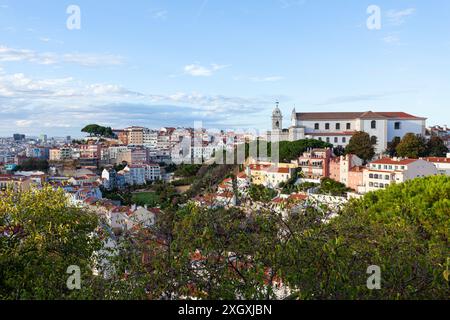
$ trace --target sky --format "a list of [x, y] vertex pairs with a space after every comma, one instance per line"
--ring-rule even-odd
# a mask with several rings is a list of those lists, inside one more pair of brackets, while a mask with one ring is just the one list
[[[299, 112], [366, 111], [402, 111], [428, 118], [428, 125], [450, 123], [450, 0], [411, 1], [405, 0], [136, 0], [129, 1], [107, 0], [0, 0], [0, 136], [9, 136], [17, 132], [29, 135], [80, 136], [82, 126], [93, 123], [119, 128], [135, 125], [157, 128], [164, 126], [180, 126], [193, 127], [195, 121], [201, 121], [205, 127], [231, 130], [246, 129], [266, 130], [271, 126], [271, 113], [277, 100], [285, 117], [284, 125], [289, 127], [292, 108]], [[374, 13], [367, 9], [374, 4], [380, 11], [379, 29], [367, 26]], [[70, 9], [71, 4], [80, 9], [79, 19]], [[79, 28], [73, 28], [79, 20]]]

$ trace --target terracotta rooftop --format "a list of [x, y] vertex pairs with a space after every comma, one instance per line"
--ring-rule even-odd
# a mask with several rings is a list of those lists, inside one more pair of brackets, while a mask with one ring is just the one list
[[297, 120], [309, 121], [310, 120], [342, 120], [367, 119], [402, 119], [421, 120], [426, 118], [417, 117], [407, 113], [403, 112], [376, 112], [369, 111], [365, 112], [332, 112], [310, 113], [297, 113]]
[[415, 162], [419, 160], [417, 159], [403, 159], [395, 160], [391, 158], [385, 158], [377, 160], [376, 160], [370, 163], [373, 164], [380, 164], [397, 165], [407, 165]]
[[429, 157], [424, 159], [425, 160], [429, 162], [438, 163], [450, 163], [450, 158], [440, 157]]

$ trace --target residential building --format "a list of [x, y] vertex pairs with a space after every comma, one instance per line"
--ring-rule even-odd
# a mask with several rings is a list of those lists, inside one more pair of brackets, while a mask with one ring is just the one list
[[329, 178], [341, 183], [354, 190], [358, 190], [359, 188], [363, 186], [363, 175], [365, 167], [363, 167], [363, 160], [355, 155], [349, 154], [348, 155], [334, 158], [330, 161], [330, 173]]
[[411, 179], [433, 175], [438, 175], [438, 170], [433, 163], [420, 159], [383, 158], [370, 163], [364, 173], [363, 182], [365, 188], [360, 190], [366, 192], [379, 190], [395, 183], [402, 183]]
[[159, 165], [157, 164], [147, 164], [149, 165], [145, 165], [145, 177], [146, 181], [152, 181], [150, 182], [157, 181], [158, 181], [162, 179], [161, 174], [161, 169]]
[[141, 127], [134, 126], [124, 129], [124, 130], [127, 134], [127, 143], [128, 145], [137, 146], [143, 146], [144, 142], [144, 132], [145, 128]]
[[15, 191], [24, 192], [31, 190], [31, 181], [30, 177], [11, 175], [0, 175], [0, 190], [11, 189]]
[[295, 169], [291, 167], [281, 166], [278, 164], [250, 164], [247, 168], [246, 174], [250, 179], [251, 184], [262, 185], [271, 188], [275, 188], [279, 186], [281, 182], [286, 182], [293, 177]]
[[331, 149], [310, 149], [297, 159], [294, 163], [296, 163], [301, 170], [304, 179], [311, 179], [320, 181], [320, 179], [324, 178], [329, 176], [330, 172], [330, 163], [333, 154]]
[[126, 168], [128, 168], [130, 175], [131, 180], [133, 185], [144, 185], [146, 182], [146, 166], [144, 165], [130, 165]]
[[430, 157], [423, 159], [426, 161], [433, 164], [437, 169], [439, 174], [444, 175], [450, 175], [450, 153], [446, 155], [448, 156], [446, 157]]

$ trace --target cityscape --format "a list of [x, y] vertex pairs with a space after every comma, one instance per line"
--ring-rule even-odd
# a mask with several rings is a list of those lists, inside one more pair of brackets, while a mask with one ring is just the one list
[[[35, 300], [262, 301], [246, 311], [236, 308], [235, 315], [271, 315], [270, 301], [339, 300], [449, 300], [450, 185], [449, 64], [443, 60], [450, 51], [450, 41], [427, 59], [425, 71], [414, 63], [418, 46], [435, 38], [413, 41], [406, 26], [426, 17], [418, 13], [433, 14], [426, 5], [410, 1], [404, 9], [388, 0], [376, 5], [352, 5], [351, 12], [357, 12], [352, 33], [380, 34], [383, 57], [378, 58], [372, 79], [359, 78], [355, 70], [363, 64], [357, 56], [346, 58], [349, 74], [342, 73], [342, 81], [335, 82], [341, 67], [325, 72], [331, 61], [338, 61], [347, 50], [362, 50], [358, 45], [343, 49], [335, 42], [336, 57], [325, 57], [314, 39], [305, 38], [319, 57], [308, 57], [317, 65], [319, 77], [327, 73], [331, 79], [317, 80], [309, 68], [290, 54], [280, 53], [282, 61], [267, 60], [267, 71], [261, 68], [274, 48], [255, 59], [226, 49], [202, 32], [208, 26], [221, 35], [223, 21], [214, 25], [210, 19], [236, 20], [236, 45], [247, 40], [255, 47], [279, 45], [286, 37], [255, 35], [252, 42], [244, 34], [255, 32], [249, 24], [265, 29], [257, 17], [249, 14], [250, 3], [233, 6], [203, 0], [176, 6], [157, 1], [138, 1], [125, 10], [133, 17], [144, 9], [152, 27], [168, 28], [183, 27], [224, 51], [216, 54], [211, 63], [192, 62], [177, 70], [170, 67], [183, 61], [205, 61], [204, 56], [187, 45], [183, 53], [175, 44], [164, 44], [165, 35], [183, 41], [168, 29], [161, 35], [148, 31], [155, 53], [148, 62], [138, 51], [152, 52], [147, 45], [125, 38], [118, 28], [109, 26], [118, 39], [104, 34], [98, 16], [99, 4], [59, 5], [48, 15], [34, 5], [22, 12], [10, 1], [0, 1], [0, 15], [11, 26], [16, 16], [26, 20], [4, 29], [0, 44], [0, 300]], [[305, 11], [316, 12], [320, 6], [306, 1], [279, 1], [259, 7], [259, 16], [291, 19], [294, 10], [303, 16]], [[186, 303], [172, 314], [212, 317], [214, 308]], [[105, 51], [120, 50], [120, 55], [81, 53], [100, 33], [99, 43], [92, 43], [91, 53], [104, 45]], [[282, 21], [278, 27], [286, 33], [295, 26], [304, 37], [306, 24]], [[138, 22], [129, 20], [128, 30], [142, 37]], [[62, 8], [62, 25], [52, 30], [56, 12]], [[119, 14], [123, 5], [111, 4], [111, 15], [122, 21]], [[212, 56], [209, 46], [191, 40], [201, 50]], [[329, 26], [321, 26], [316, 33], [324, 38]], [[306, 73], [295, 80], [290, 68]], [[398, 69], [392, 72], [390, 59], [396, 61]], [[76, 42], [80, 50], [71, 50], [70, 41]], [[431, 34], [436, 26], [432, 24], [423, 32]], [[248, 75], [261, 69], [268, 75]], [[193, 93], [174, 92], [184, 87]], [[291, 43], [285, 45], [302, 56]], [[450, 10], [449, 3], [441, 2], [442, 7]], [[24, 49], [36, 41], [35, 49]], [[308, 81], [315, 82], [316, 90], [309, 86]], [[431, 78], [426, 85], [421, 75]], [[189, 19], [179, 16], [189, 12]], [[145, 80], [150, 92], [140, 82]]]

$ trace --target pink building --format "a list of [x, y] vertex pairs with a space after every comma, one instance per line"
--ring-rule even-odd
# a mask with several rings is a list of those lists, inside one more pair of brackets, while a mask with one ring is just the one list
[[298, 158], [297, 163], [302, 172], [303, 172], [304, 178], [311, 179], [320, 179], [325, 177], [329, 177], [330, 171], [330, 162], [332, 158], [332, 149], [311, 149]]
[[97, 144], [87, 144], [85, 145], [80, 145], [80, 158], [87, 159], [99, 159], [100, 157], [101, 150], [101, 146]]
[[340, 158], [335, 158], [330, 161], [330, 173], [329, 177], [334, 180], [341, 183], [345, 184], [349, 188], [356, 190], [363, 185], [364, 171], [363, 162], [360, 158], [355, 155], [349, 155], [338, 157]]

